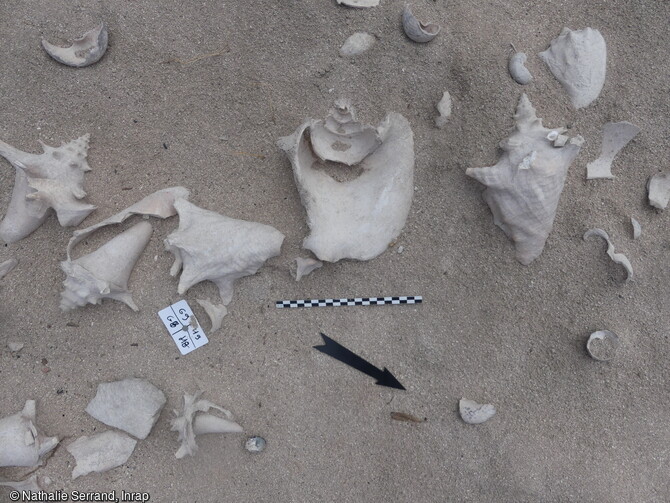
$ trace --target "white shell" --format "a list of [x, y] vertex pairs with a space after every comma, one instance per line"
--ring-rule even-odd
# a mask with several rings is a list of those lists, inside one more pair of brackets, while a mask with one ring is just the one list
[[8, 345], [8, 349], [12, 352], [17, 352], [23, 349], [24, 345], [23, 343], [17, 342], [8, 342], [7, 347]]
[[32, 476], [22, 481], [18, 481], [0, 480], [0, 486], [4, 486], [9, 487], [17, 491], [27, 491], [36, 492], [42, 490], [38, 482], [37, 475], [33, 474]]
[[368, 8], [378, 6], [381, 0], [337, 0], [337, 4], [342, 4], [350, 7], [363, 8]]
[[348, 37], [340, 49], [339, 54], [344, 57], [350, 57], [358, 55], [370, 49], [375, 44], [375, 37], [369, 33], [363, 32], [357, 32]]
[[59, 441], [57, 437], [46, 437], [39, 432], [35, 424], [36, 420], [36, 402], [32, 400], [27, 400], [22, 411], [10, 416], [0, 419], [0, 463], [0, 467], [14, 466], [25, 467], [34, 467], [41, 465], [50, 452], [55, 448]]
[[[198, 448], [195, 439], [196, 435], [211, 433], [239, 433], [243, 431], [240, 425], [232, 421], [232, 415], [229, 411], [206, 400], [199, 400], [200, 392], [193, 395], [185, 394], [183, 398], [183, 408], [181, 412], [174, 410], [175, 418], [171, 420], [171, 431], [178, 431], [178, 440], [182, 443], [175, 455], [179, 460], [187, 455], [193, 456]], [[227, 418], [223, 418], [209, 414], [203, 414], [212, 409], [222, 411]]]
[[437, 36], [441, 29], [439, 25], [432, 23], [422, 23], [414, 16], [408, 4], [403, 10], [402, 19], [403, 28], [408, 38], [419, 43], [426, 43], [431, 41]]
[[595, 160], [587, 164], [587, 179], [593, 179], [600, 178], [613, 179], [615, 178], [611, 171], [611, 165], [615, 156], [622, 149], [640, 132], [640, 128], [628, 122], [621, 122], [613, 123], [611, 122], [604, 125], [602, 132], [603, 136], [600, 156]]
[[310, 258], [306, 258], [296, 257], [296, 281], [300, 281], [304, 277], [308, 275], [315, 270], [323, 266], [323, 262]]
[[108, 34], [104, 23], [100, 23], [97, 27], [90, 30], [85, 33], [80, 37], [72, 41], [70, 47], [60, 47], [49, 43], [46, 39], [42, 39], [42, 45], [44, 49], [54, 60], [65, 65], [75, 67], [85, 67], [93, 64], [100, 60], [106, 51], [108, 44]]
[[[515, 116], [516, 128], [509, 138], [499, 143], [504, 152], [496, 166], [466, 169], [466, 173], [488, 187], [482, 194], [493, 214], [494, 222], [515, 243], [517, 260], [526, 266], [539, 256], [552, 229], [557, 207], [568, 169], [579, 151], [583, 140], [580, 136], [573, 138], [563, 147], [556, 147], [547, 137], [551, 130], [544, 127], [527, 97], [524, 93], [518, 104]], [[565, 132], [563, 128], [558, 128], [559, 133]]]
[[149, 223], [143, 221], [120, 234], [93, 252], [74, 260], [67, 259], [61, 263], [61, 267], [67, 276], [63, 284], [65, 288], [61, 293], [60, 309], [66, 311], [89, 304], [100, 304], [103, 298], [108, 298], [123, 302], [136, 312], [138, 309], [128, 289], [128, 281], [133, 268], [150, 239], [153, 230]]
[[13, 243], [29, 235], [41, 225], [47, 217], [50, 208], [55, 209], [60, 225], [65, 226], [77, 226], [97, 207], [77, 201], [86, 195], [83, 189], [84, 173], [91, 170], [86, 160], [89, 143], [89, 134], [56, 148], [41, 143], [44, 151], [41, 155], [23, 152], [5, 143], [0, 141], [0, 154], [8, 160], [16, 170], [15, 182], [11, 200], [4, 219], [0, 225], [0, 239], [7, 243]]
[[72, 479], [94, 472], [104, 472], [122, 465], [128, 460], [138, 442], [125, 434], [117, 431], [107, 431], [90, 436], [83, 436], [65, 447], [76, 460], [76, 465], [72, 473]]
[[508, 70], [512, 78], [519, 84], [524, 85], [528, 84], [532, 80], [532, 76], [527, 68], [524, 66], [528, 56], [522, 52], [516, 52], [510, 58], [508, 64]]
[[323, 171], [315, 168], [318, 159], [310, 146], [306, 131], [321, 121], [309, 121], [300, 126], [292, 135], [280, 138], [277, 144], [288, 156], [293, 168], [294, 177], [303, 204], [307, 211], [307, 220], [311, 233], [303, 242], [303, 247], [311, 251], [322, 261], [334, 262], [346, 258], [369, 260], [384, 252], [401, 231], [406, 221], [414, 191], [413, 180], [414, 160], [413, 135], [408, 121], [400, 114], [390, 113], [380, 125], [376, 128], [381, 144], [361, 161], [362, 174], [353, 180], [338, 182]]
[[641, 224], [640, 224], [638, 220], [633, 217], [630, 218], [633, 231], [633, 239], [635, 240], [639, 238], [641, 234], [642, 230]]
[[600, 361], [608, 361], [614, 358], [616, 352], [619, 346], [619, 337], [611, 331], [603, 330], [592, 333], [589, 338], [586, 345], [589, 355], [593, 358]]
[[564, 28], [559, 36], [551, 42], [550, 46], [546, 51], [539, 53], [540, 58], [546, 63], [554, 76], [566, 90], [574, 107], [578, 109], [588, 106], [599, 96], [605, 80], [607, 52], [605, 40], [598, 30], [590, 28], [574, 31]]
[[450, 95], [448, 91], [444, 91], [443, 95], [441, 99], [436, 106], [437, 109], [440, 115], [435, 119], [435, 125], [439, 128], [443, 128], [446, 124], [452, 112], [452, 101]]
[[18, 263], [18, 261], [14, 258], [12, 258], [0, 263], [0, 279], [1, 279], [14, 269]]
[[165, 396], [162, 391], [145, 379], [133, 378], [129, 378], [119, 381], [98, 384], [96, 396], [91, 400], [86, 408], [88, 414], [107, 425], [123, 430], [140, 439], [146, 438], [155, 424], [166, 401]]
[[177, 292], [182, 295], [192, 286], [202, 281], [212, 281], [218, 286], [223, 305], [229, 304], [232, 299], [234, 281], [242, 277], [255, 274], [267, 259], [279, 255], [284, 237], [279, 231], [270, 226], [254, 222], [234, 219], [198, 207], [183, 199], [179, 199], [173, 203], [179, 214], [179, 227], [165, 239], [165, 248], [176, 256], [170, 274], [175, 277], [182, 269]]
[[626, 282], [632, 280], [633, 280], [633, 271], [632, 266], [628, 258], [623, 254], [614, 252], [614, 247], [607, 233], [603, 230], [598, 228], [588, 230], [583, 237], [585, 241], [588, 237], [597, 236], [605, 240], [607, 244], [607, 248], [606, 252], [611, 259], [616, 263], [624, 267], [627, 273]]
[[654, 207], [663, 210], [665, 209], [670, 201], [670, 172], [668, 173], [660, 173], [652, 176], [649, 180], [647, 186], [649, 204]]
[[463, 398], [459, 401], [459, 411], [463, 421], [469, 424], [479, 424], [486, 421], [495, 415], [496, 411], [495, 407], [490, 404], [477, 404], [479, 403]]
[[210, 333], [214, 333], [220, 329], [222, 325], [223, 319], [227, 314], [227, 308], [222, 304], [214, 304], [206, 300], [196, 299], [197, 303], [203, 308], [210, 319], [211, 323]]

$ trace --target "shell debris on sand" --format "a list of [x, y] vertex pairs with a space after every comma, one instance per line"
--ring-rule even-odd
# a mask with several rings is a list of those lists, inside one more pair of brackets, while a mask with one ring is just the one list
[[414, 15], [409, 5], [406, 5], [402, 14], [402, 22], [404, 31], [408, 38], [418, 43], [427, 43], [434, 39], [439, 33], [441, 29], [439, 25], [432, 23], [424, 23], [418, 20]]
[[593, 359], [601, 361], [607, 361], [612, 360], [615, 356], [619, 346], [619, 339], [616, 334], [608, 330], [600, 330], [592, 333], [587, 342], [586, 347], [589, 354]]
[[85, 67], [93, 64], [97, 62], [102, 58], [106, 51], [108, 46], [108, 33], [104, 23], [100, 23], [98, 26], [88, 31], [78, 38], [72, 41], [71, 45], [67, 47], [60, 47], [52, 44], [45, 39], [42, 39], [42, 45], [47, 54], [56, 61], [62, 64], [73, 67]]
[[266, 441], [263, 437], [257, 436], [249, 437], [245, 443], [246, 450], [252, 453], [260, 453], [265, 449], [266, 445]]
[[342, 46], [339, 51], [340, 56], [345, 57], [352, 57], [363, 53], [369, 50], [375, 44], [375, 37], [369, 33], [363, 32], [357, 32], [348, 37]]
[[439, 129], [443, 128], [446, 124], [452, 112], [452, 102], [450, 94], [448, 91], [444, 91], [442, 97], [436, 106], [439, 113], [439, 116], [435, 118], [435, 124]]
[[670, 201], [670, 172], [668, 173], [661, 173], [653, 175], [649, 180], [647, 186], [649, 204], [657, 209], [664, 210]]
[[614, 246], [609, 237], [606, 231], [598, 228], [588, 230], [584, 235], [582, 239], [586, 240], [594, 235], [600, 237], [607, 242], [607, 248], [606, 252], [613, 262], [620, 265], [625, 269], [627, 274], [625, 282], [633, 280], [633, 271], [632, 266], [628, 258], [623, 254], [614, 252]]
[[462, 420], [469, 424], [480, 424], [488, 420], [495, 415], [496, 411], [495, 407], [491, 404], [480, 404], [474, 401], [462, 398], [459, 403], [459, 410]]
[[615, 178], [611, 171], [611, 167], [615, 156], [640, 132], [640, 128], [629, 122], [609, 122], [603, 126], [602, 135], [601, 153], [599, 157], [593, 161], [587, 164], [587, 179], [595, 179], [600, 178], [611, 179]]
[[508, 70], [512, 78], [520, 85], [527, 85], [532, 80], [532, 76], [529, 71], [525, 66], [525, 63], [527, 59], [527, 55], [522, 52], [515, 52], [510, 58], [508, 64]]

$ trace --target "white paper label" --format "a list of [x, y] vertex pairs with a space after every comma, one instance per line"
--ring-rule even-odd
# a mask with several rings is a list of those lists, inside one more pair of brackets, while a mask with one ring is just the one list
[[187, 354], [201, 346], [207, 344], [208, 340], [203, 330], [194, 314], [185, 300], [182, 300], [160, 311], [158, 314], [174, 341], [182, 355]]

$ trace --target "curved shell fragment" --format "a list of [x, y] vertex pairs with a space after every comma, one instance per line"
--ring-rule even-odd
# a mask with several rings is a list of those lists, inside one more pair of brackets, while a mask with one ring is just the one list
[[668, 173], [661, 173], [653, 175], [649, 180], [647, 186], [649, 204], [657, 209], [664, 210], [670, 201], [670, 172]]
[[104, 23], [100, 23], [98, 26], [88, 31], [78, 38], [72, 41], [71, 45], [67, 47], [60, 47], [52, 44], [45, 39], [42, 39], [42, 45], [47, 54], [56, 61], [65, 65], [73, 67], [85, 67], [93, 64], [100, 60], [106, 51], [108, 44], [108, 34]]
[[222, 304], [213, 304], [207, 300], [201, 299], [196, 299], [196, 301], [205, 311], [211, 322], [210, 332], [213, 333], [219, 330], [222, 325], [223, 319], [227, 314], [227, 308]]
[[439, 25], [432, 23], [423, 23], [416, 18], [412, 12], [410, 7], [407, 4], [403, 10], [402, 19], [403, 28], [406, 35], [412, 40], [419, 43], [427, 43], [434, 39], [439, 33], [441, 28]]
[[381, 0], [337, 0], [337, 4], [342, 4], [349, 7], [362, 8], [368, 8], [378, 6]]
[[469, 424], [480, 424], [486, 421], [495, 415], [496, 411], [495, 407], [491, 404], [480, 404], [474, 401], [462, 398], [459, 403], [459, 410], [462, 420]]
[[308, 275], [315, 270], [323, 266], [323, 262], [312, 258], [308, 258], [296, 257], [296, 281], [300, 281], [304, 277]]
[[593, 359], [601, 361], [608, 361], [613, 359], [619, 346], [619, 339], [616, 334], [608, 330], [601, 330], [591, 334], [586, 345], [588, 353]]
[[602, 132], [602, 140], [600, 156], [595, 160], [587, 164], [587, 179], [595, 179], [600, 178], [613, 179], [615, 178], [611, 171], [611, 166], [615, 156], [640, 132], [640, 128], [629, 122], [611, 122], [604, 125]]
[[599, 237], [606, 241], [607, 245], [607, 249], [606, 252], [613, 262], [622, 266], [627, 272], [626, 282], [633, 280], [633, 271], [632, 266], [628, 258], [623, 254], [614, 252], [614, 246], [611, 241], [608, 234], [604, 230], [597, 228], [588, 230], [584, 235], [582, 239], [586, 240], [593, 236]]
[[439, 113], [439, 116], [435, 118], [435, 125], [439, 128], [443, 128], [446, 124], [452, 112], [452, 102], [451, 97], [448, 91], [444, 91], [443, 95], [439, 102], [437, 103], [436, 107]]
[[522, 52], [516, 52], [510, 58], [508, 64], [508, 70], [514, 81], [521, 85], [526, 85], [532, 80], [532, 76], [528, 69], [524, 66], [528, 56]]
[[642, 231], [642, 229], [641, 225], [638, 220], [633, 217], [630, 218], [633, 231], [633, 238], [634, 240], [638, 239], [641, 235]]

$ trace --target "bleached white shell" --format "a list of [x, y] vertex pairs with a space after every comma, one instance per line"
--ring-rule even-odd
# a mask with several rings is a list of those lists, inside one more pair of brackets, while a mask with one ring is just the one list
[[279, 255], [284, 235], [271, 226], [258, 223], [234, 219], [198, 207], [181, 198], [173, 203], [179, 214], [179, 228], [168, 236], [165, 240], [166, 249], [176, 257], [170, 273], [174, 277], [182, 270], [178, 287], [179, 294], [183, 294], [192, 286], [202, 281], [213, 281], [218, 287], [223, 304], [227, 305], [232, 300], [234, 280], [255, 274], [267, 259]]
[[578, 109], [588, 106], [598, 97], [605, 82], [607, 52], [605, 40], [598, 30], [590, 28], [574, 31], [566, 27], [556, 39], [552, 40], [550, 46], [546, 51], [539, 53], [540, 58], [546, 63], [554, 76], [566, 90], [574, 107]]
[[196, 299], [199, 305], [203, 308], [210, 319], [211, 323], [210, 333], [214, 333], [220, 329], [222, 325], [223, 319], [227, 314], [227, 308], [222, 304], [214, 304], [206, 300]]
[[608, 361], [613, 359], [619, 346], [619, 339], [617, 335], [608, 330], [602, 330], [591, 334], [587, 342], [587, 350], [590, 356], [595, 359], [601, 361]]
[[443, 128], [446, 124], [452, 112], [452, 102], [451, 97], [448, 91], [444, 91], [443, 95], [441, 99], [436, 106], [437, 109], [440, 115], [435, 119], [435, 123], [437, 128]]
[[296, 273], [296, 281], [300, 281], [304, 277], [308, 275], [315, 270], [323, 266], [323, 262], [310, 258], [296, 257], [296, 266], [297, 264]]
[[14, 269], [18, 263], [18, 261], [14, 258], [12, 258], [0, 263], [0, 279], [1, 279]]
[[477, 404], [479, 403], [463, 398], [459, 402], [459, 411], [463, 421], [469, 424], [479, 424], [486, 421], [495, 415], [496, 411], [495, 407], [490, 404]]
[[8, 160], [16, 170], [15, 182], [11, 200], [4, 219], [0, 224], [0, 238], [7, 243], [13, 243], [29, 235], [41, 225], [47, 217], [50, 208], [54, 209], [62, 226], [77, 226], [97, 207], [77, 201], [86, 195], [83, 189], [84, 173], [91, 170], [86, 160], [89, 143], [89, 134], [56, 148], [41, 143], [44, 151], [41, 155], [23, 152], [5, 143], [0, 141], [0, 154]]
[[85, 67], [93, 64], [100, 60], [106, 51], [108, 44], [108, 34], [103, 22], [96, 27], [88, 31], [78, 38], [73, 40], [70, 46], [66, 47], [60, 47], [49, 43], [46, 39], [42, 39], [42, 45], [44, 49], [54, 60], [65, 65], [75, 67]]
[[639, 238], [641, 234], [642, 230], [641, 224], [640, 224], [638, 220], [633, 217], [630, 218], [633, 231], [633, 238], [634, 240]]
[[512, 78], [519, 84], [524, 85], [528, 84], [532, 80], [532, 76], [527, 68], [524, 66], [528, 56], [522, 52], [516, 52], [510, 58], [508, 64], [508, 70]]
[[[580, 136], [573, 138], [564, 147], [556, 147], [547, 137], [552, 131], [542, 126], [542, 120], [538, 118], [527, 96], [522, 94], [515, 114], [516, 128], [509, 138], [499, 143], [504, 152], [496, 166], [466, 169], [466, 173], [488, 187], [482, 194], [493, 214], [494, 222], [515, 243], [517, 260], [526, 266], [539, 256], [552, 229], [558, 204], [568, 169], [579, 151], [583, 140]], [[565, 132], [563, 127], [553, 131]]]
[[14, 466], [21, 467], [34, 467], [41, 465], [50, 452], [55, 448], [59, 441], [57, 437], [47, 437], [41, 434], [35, 425], [36, 419], [36, 402], [32, 400], [27, 400], [22, 411], [7, 417], [0, 419], [0, 467]]
[[36, 492], [42, 490], [37, 479], [37, 475], [33, 474], [33, 475], [26, 479], [22, 481], [18, 481], [0, 480], [0, 486], [6, 486], [18, 491], [25, 491]]
[[128, 289], [128, 281], [133, 268], [150, 239], [152, 232], [152, 226], [147, 222], [141, 222], [118, 235], [96, 250], [75, 260], [68, 259], [60, 263], [61, 267], [67, 276], [63, 284], [65, 288], [61, 293], [60, 307], [62, 311], [67, 311], [89, 304], [100, 304], [103, 298], [108, 298], [123, 302], [136, 312], [138, 309]]
[[640, 128], [628, 122], [611, 122], [604, 125], [602, 133], [603, 137], [601, 147], [601, 152], [599, 158], [587, 164], [587, 179], [593, 179], [600, 178], [613, 179], [615, 178], [611, 171], [611, 166], [614, 158], [620, 150], [624, 148], [640, 131]]
[[614, 247], [607, 233], [603, 230], [598, 228], [588, 230], [584, 235], [582, 239], [587, 240], [589, 237], [596, 236], [600, 237], [607, 242], [607, 248], [606, 252], [611, 259], [616, 263], [624, 267], [627, 273], [626, 282], [633, 280], [633, 271], [632, 266], [628, 258], [623, 254], [614, 252]]
[[346, 258], [369, 260], [383, 253], [402, 230], [408, 214], [414, 190], [413, 181], [414, 160], [413, 137], [409, 122], [400, 114], [390, 113], [376, 129], [382, 143], [357, 165], [364, 171], [357, 178], [344, 182], [338, 182], [323, 171], [315, 168], [318, 159], [310, 147], [307, 130], [318, 121], [309, 121], [300, 126], [292, 135], [280, 138], [277, 144], [288, 156], [293, 168], [294, 177], [303, 204], [307, 211], [307, 220], [311, 233], [303, 242], [303, 247], [311, 251], [322, 261], [334, 262]]
[[368, 8], [378, 6], [381, 0], [337, 0], [337, 4], [342, 4], [350, 7], [363, 8]]
[[363, 32], [357, 32], [348, 37], [347, 39], [339, 50], [339, 54], [344, 57], [350, 57], [358, 55], [370, 49], [375, 44], [375, 37], [369, 33]]
[[670, 201], [670, 173], [660, 173], [652, 176], [649, 180], [647, 186], [649, 204], [654, 207], [663, 210], [665, 209]]
[[65, 447], [76, 460], [76, 465], [72, 473], [72, 479], [94, 472], [102, 473], [122, 465], [128, 460], [138, 442], [124, 433], [110, 430], [90, 436], [83, 436]]
[[166, 401], [165, 396], [162, 391], [145, 379], [133, 378], [129, 378], [119, 381], [98, 384], [96, 396], [91, 400], [86, 408], [86, 412], [96, 419], [110, 426], [123, 430], [140, 439], [146, 438], [155, 424]]
[[[206, 400], [199, 400], [201, 392], [191, 395], [185, 394], [183, 398], [183, 408], [181, 412], [174, 410], [175, 418], [171, 420], [171, 431], [178, 431], [178, 440], [182, 443], [175, 455], [179, 460], [187, 455], [194, 455], [198, 447], [195, 440], [196, 435], [211, 433], [239, 433], [243, 431], [240, 425], [232, 421], [232, 415], [229, 411]], [[209, 414], [197, 414], [206, 413], [211, 409], [222, 411], [227, 418], [223, 418]]]
[[403, 28], [407, 36], [412, 40], [419, 43], [424, 43], [429, 42], [437, 36], [441, 29], [439, 25], [432, 23], [422, 23], [414, 16], [408, 4], [406, 5], [402, 15], [402, 20]]

